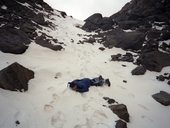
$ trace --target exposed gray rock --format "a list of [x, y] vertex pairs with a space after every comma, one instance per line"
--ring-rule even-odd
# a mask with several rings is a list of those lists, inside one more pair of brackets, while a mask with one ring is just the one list
[[0, 71], [0, 88], [7, 90], [15, 91], [19, 90], [20, 91], [27, 91], [28, 89], [28, 81], [33, 78], [34, 78], [34, 72], [24, 67], [16, 62], [14, 63]]
[[162, 75], [160, 75], [155, 78], [160, 81], [165, 81], [165, 77]]
[[60, 45], [54, 45], [50, 42], [54, 40], [52, 39], [47, 39], [45, 35], [42, 34], [42, 35], [36, 38], [35, 41], [35, 42], [41, 46], [52, 49], [52, 50], [59, 51], [63, 49], [64, 48]]
[[164, 91], [160, 91], [160, 93], [157, 93], [151, 96], [155, 99], [155, 100], [165, 106], [166, 106], [170, 105], [170, 94]]
[[129, 49], [132, 50], [137, 50], [141, 49], [145, 39], [145, 34], [144, 34], [140, 32], [124, 32], [123, 30], [119, 29], [115, 29], [113, 30], [105, 33], [102, 35], [105, 35], [105, 39], [104, 44], [105, 47], [111, 48], [115, 46], [116, 47], [121, 48], [125, 50]]
[[129, 122], [129, 115], [126, 105], [122, 104], [117, 104], [119, 105], [110, 105], [109, 107], [113, 113], [114, 113], [120, 118], [128, 122]]
[[101, 17], [103, 16], [99, 13], [96, 13], [86, 19], [85, 22], [85, 23], [82, 27], [83, 30], [89, 31], [93, 31], [98, 29], [107, 30], [114, 28], [112, 27], [114, 23], [112, 19], [107, 17]]
[[133, 74], [131, 75], [144, 75], [146, 71], [146, 68], [143, 66], [139, 66], [137, 67], [134, 69], [133, 69], [131, 73]]
[[11, 28], [0, 28], [0, 49], [2, 52], [9, 53], [20, 54], [25, 52], [28, 47], [28, 44], [31, 42], [27, 35], [28, 34], [26, 34], [22, 31], [17, 29]]
[[115, 128], [127, 128], [127, 123], [121, 120], [117, 120], [119, 121], [116, 121], [116, 125]]
[[170, 60], [169, 62], [170, 58], [170, 54], [163, 53], [158, 51], [153, 51], [149, 52], [146, 52], [141, 54], [139, 58], [137, 60], [139, 65], [140, 64], [141, 64], [146, 67], [146, 69], [150, 70], [151, 71], [155, 71], [159, 72], [161, 71], [163, 67], [168, 66], [170, 65]]

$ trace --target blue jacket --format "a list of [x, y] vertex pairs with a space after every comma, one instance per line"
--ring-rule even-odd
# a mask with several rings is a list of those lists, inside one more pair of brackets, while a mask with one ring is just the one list
[[79, 79], [81, 80], [78, 79], [71, 82], [74, 82], [77, 86], [77, 91], [80, 92], [86, 92], [90, 89], [89, 88], [92, 84], [92, 80], [88, 78], [83, 78], [85, 79]]

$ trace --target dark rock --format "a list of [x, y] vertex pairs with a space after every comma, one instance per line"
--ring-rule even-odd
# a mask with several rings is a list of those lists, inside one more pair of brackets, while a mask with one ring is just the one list
[[127, 21], [122, 21], [118, 22], [119, 27], [123, 29], [131, 29], [135, 27], [139, 26], [139, 22], [134, 20], [131, 20]]
[[134, 69], [133, 69], [131, 73], [133, 74], [131, 75], [144, 75], [146, 71], [146, 68], [143, 66], [139, 66], [137, 67]]
[[170, 31], [163, 31], [161, 34], [161, 40], [169, 40], [170, 38]]
[[120, 118], [128, 122], [129, 122], [129, 115], [126, 105], [122, 104], [117, 104], [119, 105], [112, 105], [108, 107], [112, 110], [113, 114], [114, 113]]
[[22, 31], [17, 29], [9, 28], [0, 28], [0, 50], [3, 52], [8, 53], [21, 54], [25, 52], [28, 47], [27, 45], [31, 42], [27, 35]]
[[170, 85], [170, 79], [167, 84]]
[[[47, 38], [43, 35], [42, 35], [38, 37], [37, 37], [35, 41], [35, 42], [41, 46], [49, 48], [53, 50], [58, 51], [64, 48], [60, 45], [54, 45], [52, 44], [50, 39], [45, 39]], [[53, 40], [53, 39], [52, 38], [52, 40]]]
[[34, 72], [30, 70], [15, 62], [16, 63], [14, 63], [0, 71], [0, 86], [1, 88], [6, 90], [17, 91], [17, 90], [22, 91], [27, 91], [28, 89], [28, 81], [33, 78], [34, 78]]
[[111, 29], [113, 29], [113, 27], [112, 27], [114, 23], [112, 19], [107, 17], [103, 17], [100, 21], [99, 24], [100, 22], [99, 28], [105, 31]]
[[118, 55], [111, 55], [111, 61], [119, 61], [120, 60], [121, 54], [116, 54]]
[[155, 78], [160, 81], [165, 81], [165, 77], [162, 75], [160, 75]]
[[92, 44], [96, 42], [95, 38], [91, 37], [88, 39], [83, 40], [83, 42], [91, 43]]
[[132, 62], [134, 61], [133, 56], [132, 54], [127, 52], [125, 55], [118, 54], [116, 55], [111, 55], [111, 61], [119, 61]]
[[148, 40], [152, 40], [150, 39], [154, 40], [152, 39], [156, 40], [154, 39], [159, 39], [161, 35], [161, 31], [153, 29], [151, 29], [151, 30], [147, 32], [147, 36]]
[[109, 100], [111, 98], [107, 97], [103, 97], [104, 100]]
[[119, 120], [115, 122], [117, 123], [116, 124], [115, 128], [127, 128], [127, 123], [123, 122], [125, 121]]
[[158, 41], [152, 40], [153, 39], [146, 41], [144, 46], [143, 46], [141, 50], [142, 52], [143, 53], [148, 52], [157, 51], [158, 49], [158, 45], [159, 45]]
[[[117, 13], [111, 16], [111, 18], [116, 20], [117, 21], [134, 20], [149, 20], [158, 21], [164, 19], [163, 17], [165, 17], [167, 19], [168, 16], [164, 13], [167, 12], [168, 12], [168, 8], [167, 8], [170, 4], [167, 0], [164, 1], [160, 0], [155, 1], [153, 0], [132, 0], [132, 1], [128, 3]], [[158, 17], [162, 16], [161, 17], [161, 18]], [[150, 16], [150, 20], [149, 18]]]
[[106, 49], [103, 47], [99, 47], [99, 50], [104, 51]]
[[64, 18], [66, 18], [67, 15], [66, 12], [60, 11], [61, 16]]
[[158, 51], [152, 51], [150, 52], [142, 53], [138, 59], [137, 60], [138, 63], [141, 64], [146, 67], [146, 69], [150, 70], [151, 71], [155, 71], [159, 72], [161, 71], [163, 67], [168, 66], [170, 65], [170, 60], [169, 62], [170, 58], [170, 54], [163, 53]]
[[82, 27], [83, 30], [89, 31], [93, 31], [98, 29], [107, 30], [114, 28], [111, 26], [114, 24], [113, 20], [107, 17], [101, 17], [103, 16], [99, 13], [95, 13], [97, 14], [94, 14], [86, 19], [85, 22], [85, 23]]
[[46, 25], [45, 18], [44, 20], [44, 15], [41, 13], [39, 13], [35, 15], [32, 19], [32, 20], [41, 25]]
[[170, 105], [170, 94], [166, 93], [168, 92], [160, 91], [161, 92], [153, 95], [151, 96], [158, 102], [165, 106], [166, 106]]
[[85, 22], [86, 22], [82, 27], [83, 30], [89, 31], [93, 31], [98, 29], [99, 27], [99, 23], [101, 19], [102, 21], [102, 15], [99, 13], [95, 13], [97, 14], [94, 14], [86, 19]]
[[142, 48], [142, 45], [145, 39], [145, 34], [144, 34], [140, 32], [125, 32], [122, 30], [118, 29], [114, 29], [114, 30], [108, 32], [103, 35], [107, 36], [105, 38], [104, 46], [110, 48], [115, 47], [113, 46], [124, 49], [125, 50], [129, 49], [132, 50], [138, 50]]
[[116, 102], [115, 101], [114, 99], [108, 99], [108, 104], [112, 104]]
[[127, 66], [123, 64], [122, 67], [127, 67]]
[[134, 61], [133, 56], [132, 54], [127, 52], [127, 53], [120, 58], [120, 61], [133, 62]]
[[127, 81], [125, 80], [122, 81], [125, 83], [127, 83]]
[[20, 123], [18, 120], [17, 120], [15, 123], [17, 127]]

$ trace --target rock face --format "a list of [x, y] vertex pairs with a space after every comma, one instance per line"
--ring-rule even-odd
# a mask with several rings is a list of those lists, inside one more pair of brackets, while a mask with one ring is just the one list
[[112, 110], [113, 114], [114, 113], [120, 118], [128, 122], [129, 122], [129, 113], [128, 113], [126, 105], [122, 104], [117, 104], [119, 105], [112, 105], [108, 107]]
[[144, 34], [140, 32], [124, 32], [123, 30], [119, 29], [114, 29], [111, 31], [107, 32], [103, 34], [105, 36], [104, 41], [104, 46], [108, 47], [109, 48], [116, 47], [121, 48], [125, 50], [130, 49], [134, 50], [138, 50], [142, 48], [143, 41], [145, 40], [145, 34]]
[[85, 22], [86, 22], [82, 28], [83, 29], [87, 31], [93, 31], [98, 29], [99, 28], [104, 29], [102, 30], [107, 30], [112, 29], [112, 25], [114, 24], [113, 20], [111, 18], [103, 17], [102, 16], [100, 13], [95, 13], [97, 14], [94, 14], [85, 20]]
[[20, 54], [25, 52], [28, 47], [27, 45], [30, 43], [30, 39], [28, 38], [27, 33], [26, 35], [23, 31], [12, 28], [1, 28], [0, 31], [0, 49], [2, 52], [9, 53]]
[[[43, 27], [52, 27], [52, 23], [48, 20], [44, 20], [48, 18], [53, 14], [53, 9], [47, 4], [42, 0], [14, 0], [1, 0], [0, 3], [0, 16], [1, 14], [0, 21], [0, 51], [8, 53], [19, 54], [24, 53], [29, 46], [29, 45], [31, 41], [36, 39], [40, 39], [42, 37], [39, 37], [36, 30], [38, 29], [41, 30], [43, 25]], [[61, 50], [62, 46], [58, 45], [55, 46], [49, 43], [45, 44], [38, 41], [37, 41], [39, 45], [49, 48], [53, 50]], [[66, 16], [66, 13], [62, 12], [59, 13], [64, 17]]]
[[127, 52], [127, 53], [123, 55], [119, 54], [115, 55], [111, 55], [111, 61], [120, 61], [129, 62], [133, 62], [134, 60], [133, 55], [132, 54]]
[[149, 51], [151, 52], [147, 52], [140, 55], [142, 56], [139, 57], [137, 61], [139, 62], [137, 63], [144, 65], [146, 68], [147, 69], [151, 71], [155, 71], [159, 72], [161, 71], [163, 67], [168, 66], [170, 65], [170, 60], [169, 62], [170, 58], [170, 54], [159, 52], [161, 51]]
[[153, 95], [151, 96], [158, 102], [165, 106], [166, 106], [170, 105], [170, 94], [166, 93], [168, 92], [160, 91], [161, 92]]
[[33, 78], [34, 78], [34, 72], [28, 69], [17, 63], [14, 63], [0, 71], [0, 88], [2, 88], [6, 90], [17, 91], [17, 90], [22, 91], [27, 91], [28, 89], [28, 81]]
[[147, 18], [149, 20], [155, 20], [161, 22], [163, 19], [163, 21], [168, 20], [169, 17], [170, 19], [170, 11], [169, 13], [170, 8], [170, 4], [169, 0], [136, 0], [132, 0], [132, 1], [126, 4], [122, 9], [122, 10], [115, 14], [111, 16], [111, 17], [117, 21], [138, 21], [145, 20], [146, 22]]

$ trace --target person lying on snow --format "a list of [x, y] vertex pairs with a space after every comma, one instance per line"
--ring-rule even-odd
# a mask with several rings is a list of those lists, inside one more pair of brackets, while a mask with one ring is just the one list
[[89, 91], [89, 87], [92, 86], [104, 86], [102, 85], [107, 84], [110, 88], [110, 83], [109, 79], [103, 79], [102, 75], [101, 77], [100, 75], [99, 77], [91, 79], [87, 78], [79, 79], [77, 79], [71, 82], [68, 82], [68, 84], [71, 89], [82, 93], [85, 92]]

